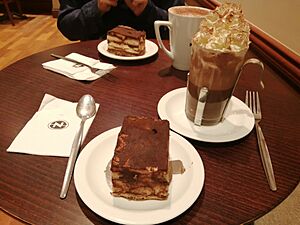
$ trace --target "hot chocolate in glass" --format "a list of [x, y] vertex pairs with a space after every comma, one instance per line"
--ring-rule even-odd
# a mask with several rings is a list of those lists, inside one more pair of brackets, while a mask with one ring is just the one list
[[187, 87], [185, 113], [187, 117], [197, 125], [214, 125], [218, 123], [222, 120], [223, 114], [231, 97], [242, 67], [244, 62], [244, 58], [249, 46], [249, 37], [250, 29], [248, 24], [244, 18], [239, 4], [225, 3], [207, 15], [205, 19], [201, 21], [199, 32], [196, 33], [192, 40], [192, 53]]

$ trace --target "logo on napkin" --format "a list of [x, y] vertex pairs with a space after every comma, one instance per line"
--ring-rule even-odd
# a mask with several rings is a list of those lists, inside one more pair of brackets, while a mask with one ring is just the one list
[[63, 129], [68, 127], [69, 125], [70, 124], [66, 121], [57, 120], [57, 121], [50, 122], [48, 125], [48, 128], [53, 129]]

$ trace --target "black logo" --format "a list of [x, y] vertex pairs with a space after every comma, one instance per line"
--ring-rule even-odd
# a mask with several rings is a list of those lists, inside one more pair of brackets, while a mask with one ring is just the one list
[[53, 129], [62, 129], [67, 128], [69, 124], [68, 123], [67, 121], [59, 120], [58, 121], [54, 121], [48, 124], [48, 128]]

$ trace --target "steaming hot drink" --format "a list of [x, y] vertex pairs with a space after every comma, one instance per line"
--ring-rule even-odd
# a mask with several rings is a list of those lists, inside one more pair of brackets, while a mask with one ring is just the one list
[[249, 39], [250, 29], [248, 24], [244, 18], [241, 10], [240, 5], [232, 3], [226, 3], [208, 14], [201, 22], [199, 31], [195, 34], [192, 40], [192, 53], [187, 88], [185, 113], [187, 117], [192, 121], [198, 125], [213, 125], [220, 122], [239, 76], [240, 71], [244, 61], [244, 58], [249, 46]]
[[195, 17], [199, 16], [201, 17], [205, 15], [207, 15], [208, 12], [207, 9], [206, 9], [199, 7], [172, 7], [171, 9], [170, 7], [170, 12], [177, 15], [186, 16]]
[[[187, 71], [189, 70], [191, 54], [191, 42], [192, 38], [199, 28], [199, 25], [205, 15], [207, 15], [210, 10], [204, 8], [191, 6], [175, 6], [168, 9], [168, 21], [155, 21], [154, 26], [156, 36], [158, 43], [160, 47], [166, 54], [166, 55], [172, 59], [172, 66], [179, 70]], [[170, 44], [169, 46], [165, 46], [162, 40], [160, 33], [161, 26], [169, 29], [169, 36]]]

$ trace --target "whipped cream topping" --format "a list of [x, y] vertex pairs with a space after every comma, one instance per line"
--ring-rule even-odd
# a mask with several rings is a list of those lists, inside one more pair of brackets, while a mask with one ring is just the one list
[[204, 48], [224, 52], [239, 52], [243, 50], [248, 49], [250, 43], [249, 38], [250, 33], [250, 29], [249, 25], [244, 18], [241, 8], [240, 4], [232, 3], [225, 3], [210, 12], [203, 20], [200, 25], [199, 31], [195, 35], [193, 38], [193, 44], [199, 45]]

